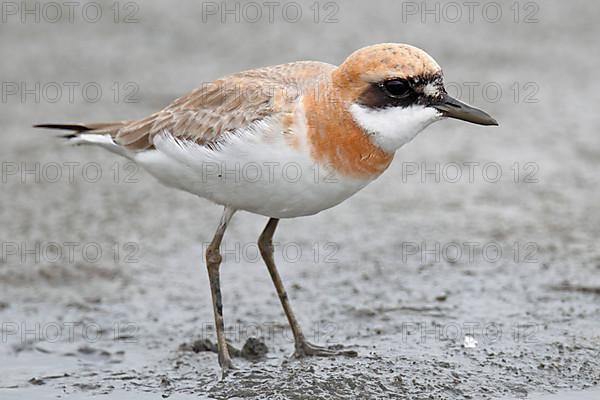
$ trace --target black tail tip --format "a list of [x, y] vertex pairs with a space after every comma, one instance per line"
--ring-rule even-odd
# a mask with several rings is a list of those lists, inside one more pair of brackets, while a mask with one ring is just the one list
[[79, 132], [87, 131], [92, 130], [92, 129], [84, 125], [78, 124], [48, 124], [44, 123], [46, 124], [34, 124], [33, 127], [36, 128], [40, 128], [60, 130], [67, 130]]
[[82, 132], [88, 131], [92, 129], [82, 125], [72, 124], [35, 124], [31, 127], [36, 128], [40, 128], [57, 130], [61, 130], [72, 131], [58, 136], [58, 137], [63, 138], [68, 140], [75, 138]]

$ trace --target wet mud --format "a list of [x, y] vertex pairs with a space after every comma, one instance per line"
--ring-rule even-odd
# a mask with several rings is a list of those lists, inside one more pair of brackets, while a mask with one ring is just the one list
[[[600, 174], [598, 53], [590, 50], [600, 33], [591, 2], [540, 2], [537, 23], [516, 23], [509, 9], [498, 24], [481, 20], [423, 24], [418, 16], [402, 21], [402, 2], [341, 2], [337, 23], [289, 22], [224, 24], [213, 18], [203, 24], [198, 2], [185, 1], [175, 7], [161, 1], [141, 2], [138, 23], [117, 25], [109, 18], [97, 23], [7, 23], [1, 25], [1, 50], [13, 60], [2, 67], [5, 82], [97, 82], [105, 91], [100, 101], [38, 101], [9, 97], [3, 106], [0, 157], [5, 168], [0, 186], [0, 229], [3, 245], [0, 267], [0, 399], [52, 399], [109, 395], [113, 398], [310, 399], [597, 399], [600, 379]], [[50, 135], [29, 128], [34, 122], [97, 121], [143, 117], [205, 81], [239, 70], [300, 59], [315, 59], [338, 63], [356, 47], [384, 41], [402, 41], [423, 47], [443, 65], [447, 82], [481, 83], [471, 100], [464, 85], [462, 98], [488, 111], [500, 121], [500, 127], [490, 131], [452, 121], [439, 122], [398, 152], [395, 162], [381, 178], [342, 205], [312, 217], [282, 221], [275, 235], [275, 258], [306, 337], [321, 345], [342, 345], [357, 352], [357, 357], [291, 359], [293, 340], [265, 266], [260, 262], [256, 241], [266, 220], [243, 212], [235, 216], [224, 240], [226, 253], [221, 275], [225, 323], [237, 369], [220, 380], [208, 281], [202, 254], [218, 223], [220, 208], [203, 200], [159, 186], [152, 176], [97, 148], [68, 148]], [[138, 103], [115, 101], [110, 85], [136, 82]], [[479, 89], [492, 81], [503, 89], [500, 100], [485, 98]], [[90, 179], [83, 167], [94, 162], [103, 173], [100, 180]], [[56, 162], [64, 176], [55, 183], [47, 172]], [[488, 164], [502, 173], [498, 180], [481, 170]], [[460, 165], [463, 178], [456, 181], [448, 169]], [[20, 172], [38, 165], [40, 179]], [[72, 180], [63, 162], [76, 163]]]

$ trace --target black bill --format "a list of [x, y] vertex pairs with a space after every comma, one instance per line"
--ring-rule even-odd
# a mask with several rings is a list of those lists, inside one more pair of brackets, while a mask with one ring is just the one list
[[451, 97], [447, 94], [444, 94], [441, 100], [431, 105], [435, 108], [443, 113], [445, 117], [453, 118], [481, 125], [493, 125], [497, 126], [498, 122], [487, 113]]

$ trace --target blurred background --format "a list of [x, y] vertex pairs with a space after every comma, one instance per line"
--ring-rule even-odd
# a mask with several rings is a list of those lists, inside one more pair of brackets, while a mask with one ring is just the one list
[[[111, 394], [116, 398], [195, 395], [213, 398], [430, 398], [443, 399], [523, 397], [537, 393], [576, 392], [596, 386], [600, 377], [600, 247], [599, 173], [600, 137], [597, 132], [600, 82], [597, 78], [598, 5], [590, 1], [446, 2], [369, 1], [205, 2], [188, 1], [2, 2], [0, 41], [2, 64], [0, 223], [0, 335], [0, 398]], [[213, 340], [211, 303], [202, 252], [213, 234], [222, 210], [206, 201], [164, 187], [135, 165], [97, 148], [71, 148], [47, 132], [31, 129], [32, 123], [134, 119], [146, 116], [202, 84], [240, 70], [299, 60], [316, 60], [339, 64], [357, 48], [380, 42], [405, 42], [424, 49], [443, 67], [449, 93], [490, 112], [501, 124], [493, 130], [454, 121], [438, 122], [399, 151], [390, 169], [378, 180], [344, 204], [312, 217], [283, 221], [275, 237], [277, 263], [303, 328], [313, 342], [346, 344], [359, 351], [359, 357], [285, 362], [294, 347], [276, 295], [254, 243], [266, 219], [240, 212], [227, 232], [222, 279], [225, 321], [231, 342], [240, 348], [251, 335], [262, 339], [269, 351], [259, 362], [238, 359], [239, 371], [219, 382], [216, 353], [200, 351], [199, 339]]]

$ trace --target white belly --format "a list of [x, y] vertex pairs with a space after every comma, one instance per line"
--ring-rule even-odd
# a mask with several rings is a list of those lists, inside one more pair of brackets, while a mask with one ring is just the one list
[[315, 214], [338, 204], [354, 194], [368, 184], [370, 180], [345, 177], [339, 175], [332, 166], [319, 164], [312, 160], [306, 147], [293, 148], [286, 142], [283, 135], [272, 136], [267, 141], [263, 135], [233, 137], [224, 145], [216, 149], [212, 149], [192, 143], [180, 143], [167, 133], [154, 140], [156, 149], [138, 153], [134, 158], [139, 164], [166, 185], [186, 191], [220, 204], [270, 217], [281, 218], [290, 218]]

